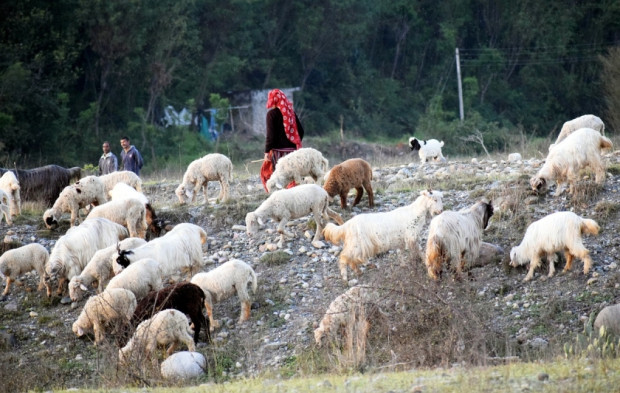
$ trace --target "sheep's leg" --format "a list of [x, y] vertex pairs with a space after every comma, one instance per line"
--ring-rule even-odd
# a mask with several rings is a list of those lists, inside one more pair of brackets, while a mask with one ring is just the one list
[[340, 198], [340, 202], [342, 210], [347, 208], [347, 198], [348, 190], [344, 190], [339, 194]]
[[45, 283], [44, 276], [43, 274], [39, 274], [40, 276], [39, 285], [38, 283], [37, 291], [40, 291], [44, 289], [45, 287]]
[[[591, 269], [592, 263], [591, 257], [589, 255], [589, 251], [584, 247], [580, 243], [567, 251], [567, 255], [571, 255], [571, 263], [573, 256], [580, 259], [584, 262], [584, 274], [588, 274], [590, 269]], [[566, 266], [570, 269], [568, 265], [568, 256], [567, 258], [567, 264]]]
[[320, 241], [320, 237], [322, 233], [323, 225], [323, 214], [318, 211], [315, 209], [313, 212], [313, 216], [316, 223], [316, 229], [314, 237], [312, 242], [314, 243], [315, 242]]
[[443, 257], [440, 246], [436, 242], [432, 241], [427, 244], [425, 263], [429, 277], [435, 280], [439, 279]]
[[[70, 227], [72, 227], [78, 224], [79, 224], [79, 206], [73, 206], [71, 210], [71, 220]], [[76, 221], [77, 219], [77, 223]]]
[[359, 186], [355, 188], [356, 192], [356, 196], [352, 206], [355, 206], [360, 202], [363, 195], [363, 187]]
[[344, 223], [341, 216], [337, 213], [329, 208], [329, 206], [327, 206], [325, 210], [325, 212], [327, 215], [327, 217], [324, 217], [326, 221], [330, 218], [334, 220], [339, 225], [343, 225]]
[[369, 207], [372, 208], [374, 207], [374, 196], [371, 184], [372, 183], [368, 180], [364, 180], [362, 184], [368, 195]]
[[567, 272], [571, 270], [572, 268], [573, 256], [569, 250], [565, 250], [564, 253], [564, 254], [566, 261], [565, 268], [564, 266], [563, 272]]
[[102, 331], [102, 327], [98, 324], [100, 323], [94, 323], [93, 325], [93, 329], [95, 337], [95, 345], [96, 345], [100, 343], [104, 340], [104, 332]]
[[549, 264], [549, 268], [548, 277], [550, 278], [554, 276], [555, 272], [555, 264], [557, 260], [557, 256], [555, 252], [551, 253], [548, 253], [547, 256], [547, 260]]
[[347, 267], [349, 264], [347, 260], [347, 258], [342, 255], [341, 255], [339, 259], [339, 268], [342, 280], [346, 282], [348, 281], [347, 272]]
[[532, 259], [530, 262], [530, 267], [528, 272], [524, 280], [524, 282], [526, 282], [530, 281], [533, 277], [534, 271], [540, 264], [540, 255], [536, 254]]
[[250, 312], [251, 306], [250, 302], [246, 300], [241, 302], [241, 314], [239, 319], [239, 323], [242, 323], [250, 319]]
[[215, 321], [213, 318], [213, 307], [209, 302], [205, 301], [205, 309], [206, 309], [210, 324], [210, 326], [209, 330], [213, 332], [216, 327], [219, 327], [219, 322]]
[[13, 281], [11, 278], [7, 276], [7, 280], [5, 288], [2, 295], [5, 296], [9, 293], [10, 286]]
[[596, 162], [594, 162], [592, 166], [595, 172], [595, 183], [600, 186], [604, 183], [605, 179], [606, 176], [604, 167], [599, 158], [597, 156]]
[[174, 352], [178, 345], [177, 341], [175, 340], [168, 348], [166, 352], [166, 355], [169, 356]]

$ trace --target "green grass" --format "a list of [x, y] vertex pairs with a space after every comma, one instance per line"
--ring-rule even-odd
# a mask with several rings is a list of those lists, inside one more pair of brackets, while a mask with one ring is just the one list
[[[499, 366], [477, 367], [455, 367], [447, 369], [401, 371], [377, 373], [311, 376], [287, 379], [271, 378], [251, 378], [216, 384], [209, 383], [193, 387], [174, 387], [148, 388], [149, 392], [169, 393], [184, 392], [190, 393], [207, 391], [211, 393], [278, 392], [417, 392], [432, 392], [436, 393], [455, 392], [481, 393], [486, 392], [609, 392], [616, 391], [620, 383], [620, 360], [575, 358], [576, 359], [559, 359], [548, 362], [514, 363]], [[144, 392], [144, 388], [91, 390], [88, 392]], [[298, 361], [294, 358], [288, 359], [292, 366]], [[88, 390], [70, 390], [74, 392], [85, 392]]]

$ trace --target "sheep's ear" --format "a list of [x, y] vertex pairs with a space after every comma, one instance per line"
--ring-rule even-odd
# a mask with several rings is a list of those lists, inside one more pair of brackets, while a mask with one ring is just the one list
[[85, 334], [84, 330], [80, 327], [78, 327], [77, 331], [77, 335], [79, 336], [83, 336]]
[[88, 289], [84, 284], [80, 284], [80, 286], [79, 286], [81, 290], [86, 291], [88, 291]]

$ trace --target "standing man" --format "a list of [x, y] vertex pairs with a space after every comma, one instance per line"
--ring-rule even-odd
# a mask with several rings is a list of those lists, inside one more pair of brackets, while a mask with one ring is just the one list
[[121, 169], [131, 171], [135, 173], [139, 176], [141, 167], [143, 166], [143, 160], [138, 150], [134, 146], [130, 144], [130, 140], [127, 136], [121, 137], [120, 143], [123, 150], [121, 152]]
[[103, 153], [99, 160], [99, 165], [98, 163], [99, 171], [99, 175], [105, 175], [117, 171], [118, 167], [118, 163], [117, 158], [110, 150], [110, 146], [108, 141], [104, 141], [102, 147]]

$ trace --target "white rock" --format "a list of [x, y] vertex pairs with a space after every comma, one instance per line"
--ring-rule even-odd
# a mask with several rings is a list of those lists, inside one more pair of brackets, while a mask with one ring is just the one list
[[183, 351], [175, 353], [162, 362], [161, 367], [161, 374], [165, 379], [184, 380], [197, 378], [205, 374], [206, 360], [202, 353]]

